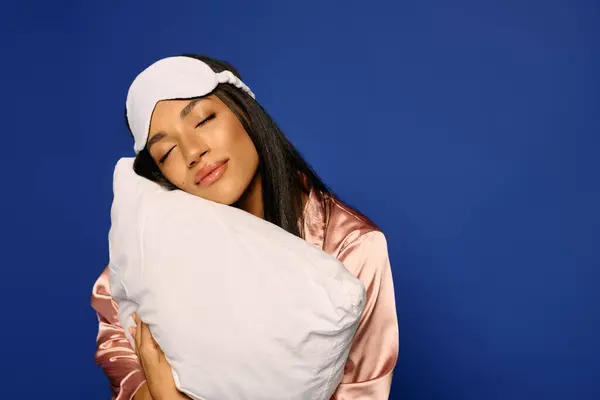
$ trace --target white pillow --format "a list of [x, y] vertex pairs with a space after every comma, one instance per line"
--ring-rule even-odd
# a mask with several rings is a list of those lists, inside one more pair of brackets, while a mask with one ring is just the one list
[[365, 287], [346, 270], [340, 262], [314, 246], [274, 225], [235, 208], [218, 204], [180, 191], [167, 191], [155, 183], [140, 177], [133, 170], [133, 159], [125, 158], [117, 163], [114, 175], [114, 199], [111, 212], [112, 224], [109, 236], [110, 262], [110, 281], [113, 297], [119, 306], [118, 318], [131, 342], [127, 329], [134, 324], [131, 315], [135, 311], [148, 326], [170, 362], [177, 387], [193, 399], [210, 400], [285, 400], [328, 400], [340, 382], [350, 346], [365, 304]]

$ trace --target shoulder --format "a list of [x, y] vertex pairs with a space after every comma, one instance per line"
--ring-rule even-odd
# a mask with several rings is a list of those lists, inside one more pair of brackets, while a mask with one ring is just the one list
[[383, 279], [391, 274], [391, 269], [386, 238], [378, 226], [363, 214], [337, 199], [329, 197], [324, 200], [328, 209], [323, 250], [338, 259], [352, 275], [359, 279], [367, 288], [379, 287]]
[[377, 232], [383, 235], [379, 227], [366, 216], [360, 212], [336, 198], [331, 196], [326, 196], [325, 201], [328, 217], [326, 230], [330, 239], [334, 236], [343, 237], [345, 241], [353, 241], [366, 234]]
[[325, 233], [324, 250], [337, 257], [352, 249], [355, 251], [362, 250], [375, 250], [384, 252], [387, 257], [387, 248], [385, 236], [378, 226], [366, 216], [338, 199], [326, 195], [325, 202], [327, 209], [327, 219]]

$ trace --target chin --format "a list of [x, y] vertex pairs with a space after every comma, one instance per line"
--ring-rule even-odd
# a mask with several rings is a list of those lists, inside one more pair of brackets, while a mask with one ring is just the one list
[[219, 181], [212, 185], [210, 187], [200, 191], [197, 195], [198, 195], [214, 202], [226, 205], [232, 205], [238, 201], [242, 196], [244, 192], [243, 188], [238, 185], [232, 184], [232, 182], [223, 182]]

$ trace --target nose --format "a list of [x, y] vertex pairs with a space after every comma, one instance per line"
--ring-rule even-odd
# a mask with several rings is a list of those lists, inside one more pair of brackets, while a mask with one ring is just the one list
[[204, 155], [210, 151], [208, 146], [201, 138], [188, 136], [181, 139], [180, 145], [184, 159], [188, 168], [191, 168], [198, 164]]

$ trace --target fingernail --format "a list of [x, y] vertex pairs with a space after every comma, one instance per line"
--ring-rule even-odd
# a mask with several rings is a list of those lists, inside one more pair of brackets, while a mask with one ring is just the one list
[[129, 329], [129, 333], [133, 336], [135, 335], [135, 329], [137, 328], [133, 327], [130, 327]]

